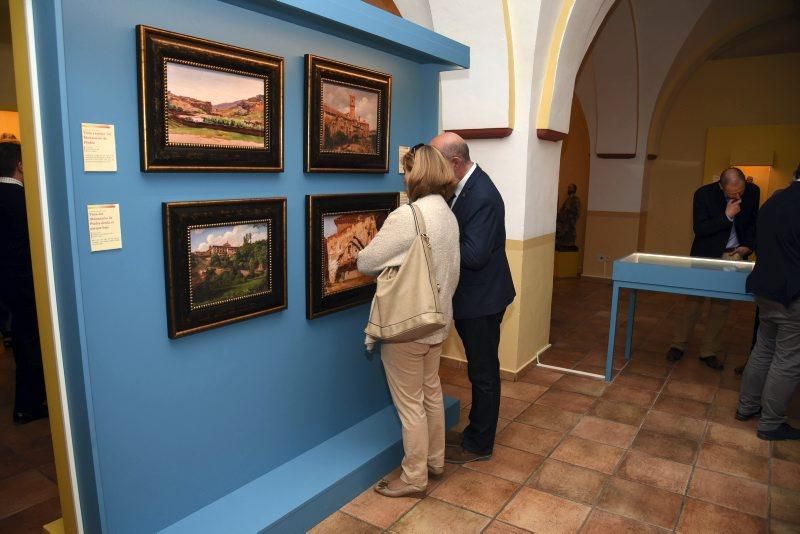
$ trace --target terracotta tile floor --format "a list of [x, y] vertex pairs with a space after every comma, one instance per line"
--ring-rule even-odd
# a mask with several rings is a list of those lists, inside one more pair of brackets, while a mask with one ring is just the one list
[[[516, 382], [502, 382], [503, 403], [494, 456], [490, 461], [450, 467], [439, 480], [432, 479], [425, 499], [388, 499], [369, 489], [311, 530], [316, 533], [390, 532], [440, 533], [611, 532], [800, 532], [800, 442], [771, 444], [754, 438], [755, 422], [742, 423], [733, 419], [740, 381], [732, 369], [743, 363], [749, 350], [753, 321], [752, 304], [733, 304], [726, 332], [725, 369], [721, 374], [697, 363], [697, 349], [702, 322], [686, 356], [677, 365], [664, 361], [675, 317], [680, 314], [681, 297], [642, 292], [639, 299], [634, 336], [635, 351], [630, 365], [619, 357], [614, 366], [620, 370], [611, 384], [541, 368], [530, 369]], [[553, 347], [541, 357], [545, 363], [594, 372], [603, 372], [611, 289], [605, 282], [566, 279], [555, 283], [551, 336]], [[447, 391], [461, 399], [463, 408], [471, 399], [466, 370], [442, 366], [440, 375]], [[796, 394], [790, 410], [794, 425], [800, 425], [800, 395]], [[465, 407], [457, 429], [465, 425], [469, 407]], [[620, 332], [624, 327], [624, 306], [620, 313]]]
[[60, 507], [55, 479], [55, 472], [49, 424], [47, 418], [20, 426], [13, 425], [12, 418], [14, 391], [14, 360], [9, 348], [4, 350], [0, 339], [0, 534], [38, 534], [42, 532], [42, 526], [61, 517]]

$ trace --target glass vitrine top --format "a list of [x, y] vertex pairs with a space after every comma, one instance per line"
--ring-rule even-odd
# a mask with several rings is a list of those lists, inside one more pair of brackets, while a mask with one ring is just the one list
[[678, 256], [639, 253], [635, 253], [618, 260], [617, 261], [628, 264], [645, 264], [679, 268], [696, 269], [701, 269], [732, 272], [751, 272], [754, 264], [752, 262], [723, 260]]

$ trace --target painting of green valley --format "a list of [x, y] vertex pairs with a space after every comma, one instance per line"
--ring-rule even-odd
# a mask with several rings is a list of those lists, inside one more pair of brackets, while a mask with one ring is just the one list
[[166, 61], [167, 145], [177, 146], [186, 145], [192, 146], [205, 145], [224, 147], [265, 149], [268, 145], [265, 127], [265, 111], [266, 93], [265, 80], [261, 78], [199, 66]]
[[261, 223], [233, 225], [190, 229], [192, 307], [200, 307], [264, 293], [270, 290], [270, 234], [269, 221]]

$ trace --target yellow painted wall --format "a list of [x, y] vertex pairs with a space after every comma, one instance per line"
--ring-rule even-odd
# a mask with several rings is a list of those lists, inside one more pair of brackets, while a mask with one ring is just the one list
[[[514, 301], [507, 309], [501, 328], [501, 338], [499, 352], [501, 370], [507, 375], [516, 373], [533, 360], [539, 351], [543, 350], [549, 342], [550, 315], [553, 289], [552, 272], [554, 257], [554, 233], [524, 241], [508, 240], [506, 250], [517, 295]], [[454, 329], [442, 348], [444, 357], [462, 362], [466, 360], [462, 343]]]
[[586, 230], [590, 167], [590, 141], [588, 128], [584, 113], [578, 98], [574, 95], [572, 105], [569, 133], [562, 144], [560, 164], [558, 198], [558, 207], [563, 203], [567, 196], [567, 187], [571, 182], [577, 185], [577, 195], [581, 200], [582, 212], [577, 224], [577, 231], [576, 244], [579, 248], [579, 265], [583, 266], [584, 249]]
[[[753, 175], [761, 189], [762, 201], [766, 200], [774, 191], [787, 187], [791, 182], [793, 173], [800, 161], [800, 123], [789, 125], [772, 125], [721, 127], [709, 128], [707, 138], [707, 145], [703, 180], [707, 183], [712, 175], [720, 172], [714, 170], [729, 165], [737, 165], [747, 174]], [[772, 164], [765, 177], [764, 169], [748, 166], [768, 164]]]
[[588, 211], [587, 223], [585, 259], [583, 269], [583, 276], [603, 278], [610, 278], [612, 271], [612, 261], [598, 261], [598, 256], [602, 255], [609, 257], [613, 260], [637, 251], [640, 220], [640, 213], [623, 212]]
[[[691, 214], [692, 195], [697, 188], [730, 164], [735, 154], [761, 154], [765, 150], [763, 145], [774, 144], [777, 165], [781, 166], [775, 177], [770, 178], [770, 191], [775, 191], [797, 165], [796, 149], [800, 138], [794, 129], [800, 122], [800, 53], [707, 61], [692, 75], [676, 97], [664, 125], [658, 157], [646, 169], [645, 181], [648, 194], [646, 205], [647, 217], [644, 250], [648, 252], [675, 254], [688, 254], [693, 236]], [[710, 129], [720, 131], [709, 144]], [[788, 129], [779, 133], [770, 129], [779, 125]]]
[[772, 171], [772, 167], [767, 165], [751, 166], [737, 165], [745, 174], [749, 182], [752, 177], [753, 183], [758, 186], [763, 193], [760, 199], [760, 203], [762, 206], [770, 194], [770, 182]]
[[0, 134], [5, 133], [12, 133], [19, 139], [21, 139], [19, 119], [18, 113], [15, 111], [0, 111]]
[[4, 110], [17, 111], [17, 104], [11, 38], [11, 24], [8, 0], [0, 0], [0, 110]]

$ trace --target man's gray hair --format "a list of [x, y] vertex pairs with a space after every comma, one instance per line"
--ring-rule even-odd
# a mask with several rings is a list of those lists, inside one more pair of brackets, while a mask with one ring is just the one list
[[453, 141], [448, 143], [443, 146], [441, 152], [444, 157], [449, 160], [454, 157], [458, 157], [467, 162], [471, 161], [470, 159], [469, 148], [466, 142], [462, 140]]
[[723, 171], [720, 175], [720, 185], [723, 187], [735, 184], [739, 182], [745, 182], [746, 178], [744, 172], [740, 169], [735, 167], [731, 167]]

